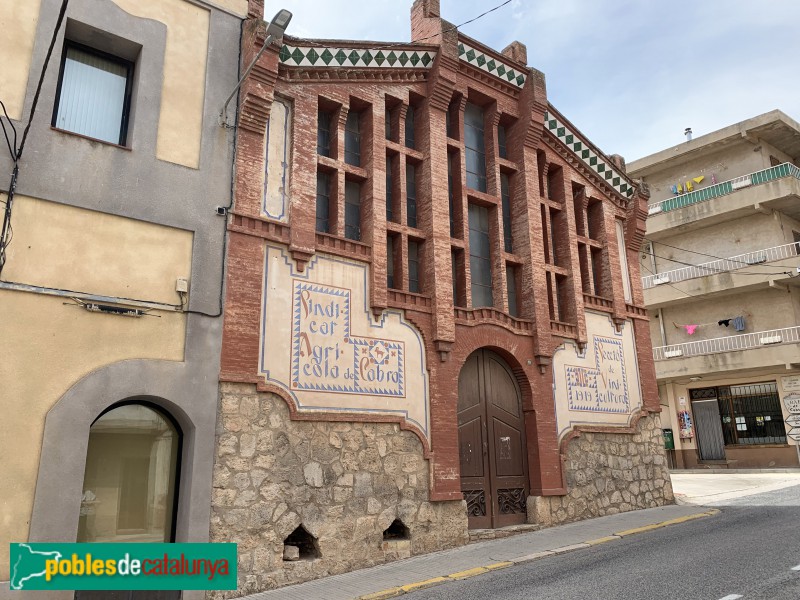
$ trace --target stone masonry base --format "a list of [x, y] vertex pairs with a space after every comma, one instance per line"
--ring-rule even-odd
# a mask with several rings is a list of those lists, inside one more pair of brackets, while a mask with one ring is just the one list
[[[428, 503], [430, 474], [419, 439], [412, 433], [400, 430], [397, 425], [354, 422], [291, 421], [285, 400], [271, 393], [257, 393], [254, 385], [225, 383], [221, 387], [212, 501], [211, 541], [238, 543], [239, 563], [238, 591], [208, 593], [211, 599], [231, 598], [369, 566], [413, 555], [459, 546], [468, 542], [466, 507], [462, 501]], [[284, 541], [301, 525], [314, 539], [317, 555], [294, 561], [284, 560]], [[398, 518], [408, 530], [407, 540], [383, 533]]]
[[654, 414], [639, 420], [634, 434], [599, 433], [583, 433], [569, 442], [564, 466], [569, 493], [564, 496], [528, 497], [528, 521], [547, 526], [634, 510], [672, 504], [674, 500], [669, 473], [666, 461], [659, 416]]

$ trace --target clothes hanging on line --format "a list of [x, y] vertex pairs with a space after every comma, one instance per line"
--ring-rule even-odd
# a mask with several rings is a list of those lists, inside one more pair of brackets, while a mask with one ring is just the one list
[[728, 318], [729, 319], [723, 319], [718, 321], [718, 325], [728, 327], [732, 319]]
[[688, 335], [693, 335], [699, 326], [700, 325], [694, 324], [688, 324], [683, 326], [685, 328]]
[[744, 317], [742, 316], [738, 316], [732, 319], [732, 323], [736, 331], [744, 331], [745, 329], [745, 324]]

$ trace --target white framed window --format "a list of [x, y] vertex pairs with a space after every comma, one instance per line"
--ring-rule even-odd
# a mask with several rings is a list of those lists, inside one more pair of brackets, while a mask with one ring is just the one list
[[52, 123], [53, 127], [114, 144], [125, 145], [129, 119], [133, 66], [133, 62], [66, 40], [63, 53]]

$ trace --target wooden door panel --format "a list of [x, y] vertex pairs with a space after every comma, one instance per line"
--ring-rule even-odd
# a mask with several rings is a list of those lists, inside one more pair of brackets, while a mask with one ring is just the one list
[[488, 355], [484, 361], [486, 382], [487, 398], [490, 402], [493, 408], [501, 409], [509, 415], [516, 418], [520, 418], [520, 404], [516, 385], [508, 370], [491, 355]]
[[493, 466], [493, 476], [498, 477], [524, 477], [523, 459], [522, 434], [519, 430], [506, 423], [495, 418], [493, 422], [493, 434], [492, 439], [495, 447]]
[[459, 425], [458, 433], [459, 437], [459, 451], [460, 457], [461, 477], [484, 477], [484, 464], [482, 430], [482, 420], [479, 416], [470, 421]]
[[481, 389], [477, 355], [472, 355], [465, 363], [460, 372], [458, 383], [458, 412], [460, 413], [471, 408], [480, 406], [481, 402]]

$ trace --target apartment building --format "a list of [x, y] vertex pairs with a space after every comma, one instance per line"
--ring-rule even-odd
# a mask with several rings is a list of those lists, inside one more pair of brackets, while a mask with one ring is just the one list
[[[0, 137], [0, 204], [3, 220], [0, 259], [0, 404], [4, 413], [0, 423], [0, 597], [22, 592], [9, 592], [9, 542], [208, 542], [220, 351], [225, 220], [216, 209], [230, 205], [233, 130], [219, 126], [218, 115], [227, 94], [236, 87], [241, 25], [248, 8], [244, 0], [32, 0], [0, 0], [0, 78], [1, 119], [7, 138]], [[47, 598], [110, 598], [109, 592], [48, 592]], [[138, 593], [138, 597], [178, 597], [180, 593]], [[184, 592], [183, 598], [204, 597], [204, 592]]]
[[798, 467], [800, 390], [800, 259], [797, 245], [800, 240], [800, 123], [776, 110], [685, 142], [628, 164], [630, 176], [642, 179], [650, 188], [646, 238], [639, 258], [645, 302], [649, 316], [659, 394], [664, 410], [662, 422], [674, 434], [674, 465], [678, 468], [706, 467]]

